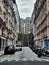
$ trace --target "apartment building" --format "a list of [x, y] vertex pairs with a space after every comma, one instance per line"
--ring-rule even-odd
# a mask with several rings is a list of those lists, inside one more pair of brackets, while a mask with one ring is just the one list
[[21, 18], [21, 33], [26, 34], [30, 33], [30, 27], [31, 17], [26, 17], [26, 19]]
[[30, 22], [26, 22], [26, 26], [25, 24], [26, 28], [25, 27], [26, 30], [26, 34], [30, 34], [31, 30], [30, 29]]
[[33, 15], [32, 13], [30, 25], [30, 30], [33, 35], [33, 17], [32, 19]]
[[17, 40], [18, 36], [17, 29], [17, 22], [20, 22], [18, 21], [20, 18], [19, 14], [15, 14], [18, 13], [19, 13], [18, 10], [16, 3], [16, 1], [14, 0], [0, 0], [0, 49], [4, 49], [7, 45], [15, 44]]
[[[14, 38], [13, 43], [16, 43], [18, 38], [19, 30], [19, 28], [20, 24], [19, 26], [20, 21], [20, 17], [17, 5], [15, 0], [10, 0], [12, 1], [9, 0], [10, 5], [12, 9], [14, 16], [14, 22], [11, 23], [15, 26], [14, 27], [12, 30], [15, 36], [15, 40]], [[12, 19], [12, 21], [13, 21], [13, 20]]]
[[26, 17], [25, 21], [24, 19], [25, 23], [25, 34], [30, 34], [30, 28], [31, 24], [30, 26], [31, 21], [31, 17]]
[[8, 17], [7, 14], [8, 16], [7, 10], [8, 12], [8, 2], [4, 0], [0, 0], [0, 49], [2, 49], [4, 45], [4, 48], [7, 44], [7, 36], [8, 36], [7, 32], [8, 34], [7, 30], [8, 30], [6, 26], [6, 25], [8, 21]]
[[25, 22], [23, 18], [21, 18], [20, 21], [20, 29], [21, 27], [20, 33], [24, 34], [24, 26]]
[[33, 28], [34, 38], [35, 44], [39, 46], [44, 47], [47, 49], [49, 48], [49, 0], [36, 0], [36, 2], [34, 6], [33, 15], [32, 19], [33, 17]]

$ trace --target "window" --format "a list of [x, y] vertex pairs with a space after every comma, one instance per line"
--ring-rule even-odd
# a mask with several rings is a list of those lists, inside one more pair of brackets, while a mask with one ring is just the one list
[[1, 6], [0, 7], [0, 11], [2, 11]]

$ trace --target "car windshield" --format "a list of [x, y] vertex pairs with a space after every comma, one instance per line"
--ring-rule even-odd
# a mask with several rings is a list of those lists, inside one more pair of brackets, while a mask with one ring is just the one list
[[14, 46], [9, 46], [9, 49], [12, 49], [13, 47]]
[[16, 47], [20, 47], [20, 45], [16, 45]]

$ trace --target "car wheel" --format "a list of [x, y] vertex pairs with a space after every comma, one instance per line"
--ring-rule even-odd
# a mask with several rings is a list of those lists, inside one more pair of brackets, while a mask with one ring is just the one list
[[4, 56], [6, 53], [6, 51], [4, 51]]
[[39, 59], [42, 55], [40, 54], [38, 54]]

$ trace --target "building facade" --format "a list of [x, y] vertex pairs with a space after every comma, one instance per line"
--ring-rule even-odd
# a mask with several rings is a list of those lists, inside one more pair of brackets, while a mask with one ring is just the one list
[[21, 38], [20, 36], [22, 42], [22, 46], [25, 45], [26, 46], [27, 45], [28, 46], [29, 39], [30, 31], [30, 27], [31, 17], [26, 17], [26, 19], [21, 18], [21, 35], [20, 33]]
[[21, 31], [20, 31], [23, 35], [24, 33], [24, 26], [25, 22], [23, 18], [22, 17], [20, 22], [21, 26], [20, 29], [21, 27]]
[[32, 13], [30, 25], [30, 30], [33, 35], [33, 13]]
[[15, 13], [19, 13], [18, 10], [16, 3], [16, 1], [14, 0], [0, 0], [0, 49], [4, 49], [7, 45], [11, 45], [15, 43], [16, 43], [18, 35], [17, 32], [17, 22], [20, 22], [18, 21], [20, 17], [17, 17], [20, 15]]
[[[7, 30], [8, 30], [6, 26], [6, 25], [8, 21], [8, 17], [7, 14], [8, 16], [7, 10], [8, 12], [8, 2], [4, 0], [0, 0], [0, 49], [1, 49], [7, 45], [7, 38], [8, 34], [7, 36]], [[5, 8], [5, 6], [6, 6], [6, 7]], [[5, 43], [5, 44], [4, 45], [4, 43]]]
[[25, 22], [25, 32], [26, 30], [25, 34], [30, 34], [31, 30], [30, 31], [31, 27], [31, 23], [30, 25], [31, 21], [31, 17], [26, 17]]
[[30, 22], [27, 22], [25, 26], [26, 26], [25, 31], [26, 29], [26, 34], [30, 34], [31, 30], [30, 28], [31, 26]]
[[26, 19], [21, 18], [21, 33], [26, 34], [30, 33], [30, 29], [31, 23], [30, 25], [31, 19], [31, 17], [26, 17]]
[[49, 48], [49, 0], [36, 0], [36, 2], [34, 6], [33, 17], [33, 28], [34, 38], [35, 44], [39, 46], [44, 47], [47, 49]]

